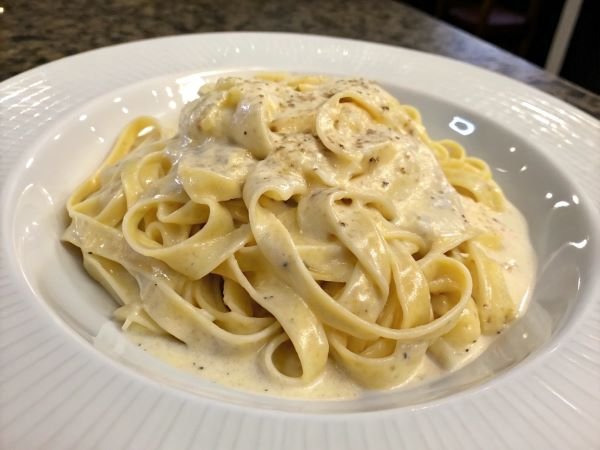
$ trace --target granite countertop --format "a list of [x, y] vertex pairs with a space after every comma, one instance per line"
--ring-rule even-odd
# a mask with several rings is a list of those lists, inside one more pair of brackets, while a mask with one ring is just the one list
[[447, 56], [498, 72], [536, 87], [600, 118], [600, 97], [551, 74], [528, 62], [397, 1], [389, 0], [251, 0], [245, 1], [171, 0], [167, 1], [151, 0], [55, 0], [50, 2], [43, 0], [18, 1], [10, 0], [3, 3], [4, 11], [0, 16], [0, 81], [49, 61], [95, 48], [147, 38], [179, 34], [215, 31], [287, 31], [345, 37], [384, 43]]

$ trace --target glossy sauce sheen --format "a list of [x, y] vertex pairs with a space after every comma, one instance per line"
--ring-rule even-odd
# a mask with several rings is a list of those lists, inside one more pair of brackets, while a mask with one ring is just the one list
[[[365, 391], [338, 368], [330, 358], [324, 374], [309, 386], [284, 384], [278, 384], [267, 378], [255, 362], [255, 355], [240, 356], [233, 359], [208, 351], [213, 345], [192, 349], [174, 340], [141, 333], [132, 330], [128, 335], [141, 348], [172, 366], [196, 375], [213, 382], [233, 388], [284, 397], [312, 399], [335, 399], [354, 398], [359, 396]], [[511, 296], [518, 305], [519, 314], [523, 314], [527, 307], [535, 274], [536, 261], [529, 242], [527, 227], [525, 220], [516, 208], [508, 202], [505, 212], [496, 212], [466, 199], [463, 203], [468, 220], [475, 224], [498, 232], [502, 236], [503, 248], [488, 252], [495, 260], [501, 263]], [[406, 387], [444, 375], [449, 372], [441, 367], [431, 358], [427, 357], [413, 377], [400, 387]], [[456, 365], [450, 370], [456, 370], [478, 357], [497, 336], [481, 336], [476, 343], [471, 345], [462, 353], [456, 355]]]
[[[104, 286], [115, 286], [124, 296], [118, 317], [137, 346], [173, 366], [226, 386], [284, 397], [319, 398], [352, 398], [371, 388], [396, 388], [443, 375], [477, 357], [516, 315], [524, 313], [536, 267], [524, 219], [490, 179], [469, 192], [478, 202], [459, 194], [442, 168], [448, 163], [455, 176], [476, 173], [486, 164], [472, 157], [468, 162], [452, 142], [442, 149], [428, 137], [417, 113], [403, 106], [373, 83], [362, 80], [319, 80], [307, 90], [259, 80], [226, 79], [201, 91], [201, 96], [182, 110], [178, 133], [156, 155], [169, 160], [171, 169], [155, 183], [151, 175], [141, 198], [131, 202], [119, 228], [108, 231], [80, 212], [76, 203], [71, 210], [74, 220], [63, 238], [81, 247], [90, 267], [111, 269], [93, 272]], [[136, 221], [145, 204], [160, 205], [165, 195], [180, 199], [184, 189], [187, 206], [218, 202], [219, 224], [211, 232], [227, 231], [225, 250], [196, 252], [190, 242], [204, 231], [180, 241], [166, 233], [166, 242], [179, 242], [182, 246], [153, 242], [151, 247]], [[250, 318], [283, 333], [258, 340], [259, 332], [228, 332], [226, 340], [218, 322], [227, 319], [209, 303], [191, 307], [196, 300], [179, 296], [171, 279], [194, 284], [226, 262], [226, 283], [232, 283], [230, 301], [242, 290], [272, 316]], [[98, 179], [107, 186], [96, 195], [99, 204], [110, 202], [132, 167], [149, 148], [142, 146], [107, 168]], [[471, 289], [474, 275], [489, 272], [507, 286], [498, 290], [480, 282], [476, 296]], [[275, 360], [302, 363], [301, 370], [286, 373], [275, 367]], [[470, 273], [464, 258], [488, 262]], [[449, 336], [456, 329], [461, 337], [451, 345], [439, 337]], [[246, 264], [255, 285], [244, 277], [238, 257]], [[133, 277], [118, 277], [129, 266], [140, 288], [138, 293]], [[125, 266], [102, 265], [102, 257], [120, 262]], [[479, 301], [481, 318], [466, 306]], [[480, 250], [472, 250], [470, 241], [482, 238]], [[144, 326], [160, 335], [143, 334]], [[138, 315], [147, 315], [146, 322], [136, 322]], [[473, 316], [483, 332], [471, 326]], [[223, 242], [208, 236], [207, 243]]]

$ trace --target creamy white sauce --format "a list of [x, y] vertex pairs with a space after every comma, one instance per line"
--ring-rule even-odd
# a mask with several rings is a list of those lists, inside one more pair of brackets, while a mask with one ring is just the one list
[[[186, 169], [202, 167], [236, 180], [246, 180], [248, 173], [260, 164], [253, 154], [260, 149], [271, 148], [269, 159], [262, 159], [255, 178], [263, 177], [261, 182], [283, 185], [304, 181], [302, 174], [310, 171], [321, 187], [336, 186], [358, 190], [377, 199], [379, 209], [405, 211], [393, 220], [399, 229], [412, 231], [432, 241], [444, 235], [465, 236], [465, 225], [460, 213], [461, 202], [469, 226], [498, 234], [503, 245], [498, 249], [486, 249], [486, 253], [502, 266], [508, 290], [520, 316], [526, 309], [535, 272], [535, 258], [529, 242], [526, 222], [514, 206], [507, 201], [505, 212], [496, 212], [469, 199], [461, 199], [443, 175], [430, 149], [412, 138], [411, 129], [403, 136], [382, 125], [367, 130], [360, 141], [354, 141], [356, 129], [334, 130], [348, 148], [361, 148], [365, 153], [363, 168], [349, 163], [343, 165], [330, 161], [322, 150], [320, 141], [310, 133], [274, 133], [268, 141], [258, 136], [260, 130], [247, 126], [248, 116], [260, 110], [249, 104], [247, 108], [240, 107], [234, 116], [224, 120], [223, 115], [234, 113], [222, 107], [223, 97], [216, 95], [200, 105], [199, 109], [182, 115], [182, 120], [191, 122], [181, 128], [190, 131], [184, 138], [171, 140], [167, 152], [178, 172], [164, 182], [164, 190], [178, 190], [187, 179]], [[256, 352], [237, 352], [234, 356], [216, 351], [220, 347], [216, 337], [202, 345], [188, 346], [169, 336], [144, 333], [143, 328], [133, 325], [126, 333], [139, 347], [173, 367], [225, 386], [275, 396], [314, 399], [330, 399], [351, 398], [362, 395], [365, 391], [329, 357], [324, 370], [311, 384], [305, 385], [302, 380], [283, 382], [270, 377], [259, 363]], [[426, 356], [417, 371], [403, 384], [391, 389], [402, 388], [441, 376], [466, 365], [481, 354], [497, 336], [481, 336], [476, 342], [454, 352], [451, 369], [440, 367], [432, 357]], [[313, 110], [330, 96], [329, 92], [303, 93], [283, 91], [278, 87], [274, 90], [283, 103], [299, 105], [308, 110]], [[298, 241], [309, 238], [320, 238], [325, 229], [319, 226], [319, 215], [306, 210], [304, 217], [310, 218], [311, 224], [305, 224], [305, 233], [296, 235]], [[293, 125], [302, 131], [303, 122], [296, 123], [284, 114], [261, 122], [284, 132]], [[246, 87], [257, 103], [262, 102], [261, 85]], [[206, 140], [197, 136], [196, 120], [203, 116], [199, 126], [214, 137]], [[368, 118], [350, 116], [348, 122], [356, 124], [369, 123]], [[359, 90], [365, 88], [362, 82], [350, 81], [348, 86]], [[379, 142], [393, 141], [393, 147], [376, 147]], [[269, 105], [264, 114], [273, 114], [276, 105]], [[350, 229], [352, 217], [348, 216], [342, 224]], [[112, 171], [121, 171], [123, 163], [119, 163]], [[363, 174], [354, 178], [354, 172]], [[232, 130], [224, 126], [229, 122]]]
[[508, 290], [517, 308], [519, 317], [526, 311], [534, 281], [537, 261], [530, 243], [528, 229], [525, 219], [515, 206], [507, 200], [505, 211], [501, 212], [494, 211], [482, 205], [463, 198], [463, 206], [468, 219], [473, 225], [498, 233], [501, 237], [502, 245], [500, 249], [495, 250], [487, 249], [487, 254], [501, 265]]
[[[360, 396], [365, 390], [357, 384], [330, 359], [322, 375], [310, 385], [278, 383], [267, 377], [256, 363], [256, 354], [239, 355], [233, 358], [210, 352], [210, 345], [200, 348], [190, 348], [174, 339], [144, 333], [137, 329], [132, 329], [127, 334], [139, 347], [170, 365], [203, 378], [228, 387], [282, 397], [313, 399], [348, 399]], [[518, 210], [508, 201], [504, 212], [496, 212], [467, 199], [463, 201], [468, 220], [474, 225], [498, 232], [502, 236], [503, 248], [496, 250], [488, 250], [488, 255], [501, 264], [509, 291], [513, 300], [518, 307], [519, 315], [526, 310], [534, 280], [536, 263], [534, 254], [530, 246], [526, 222]], [[498, 336], [482, 336], [477, 341], [456, 354], [454, 366], [451, 371], [459, 369], [478, 357]], [[412, 378], [398, 388], [404, 388], [442, 376], [450, 372], [440, 366], [428, 355]], [[509, 332], [510, 327], [504, 332]]]

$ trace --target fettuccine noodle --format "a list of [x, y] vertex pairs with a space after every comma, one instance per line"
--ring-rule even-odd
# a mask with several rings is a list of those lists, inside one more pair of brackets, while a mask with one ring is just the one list
[[339, 369], [364, 388], [385, 388], [399, 385], [412, 377], [427, 356], [450, 368], [453, 357], [484, 335], [497, 335], [518, 315], [518, 299], [511, 298], [502, 266], [489, 252], [504, 245], [500, 233], [470, 221], [466, 208], [490, 215], [504, 210], [508, 204], [485, 161], [468, 156], [459, 144], [451, 140], [434, 141], [428, 136], [416, 109], [401, 104], [375, 83], [359, 79], [333, 79], [322, 77], [295, 77], [271, 74], [252, 78], [224, 78], [201, 88], [199, 99], [188, 104], [181, 114], [178, 133], [170, 138], [155, 119], [141, 116], [127, 125], [104, 162], [70, 197], [67, 207], [71, 222], [62, 239], [81, 248], [85, 270], [120, 303], [114, 314], [125, 329], [142, 328], [159, 336], [172, 336], [191, 349], [200, 348], [232, 357], [251, 355], [266, 377], [279, 383], [307, 385], [318, 379], [333, 358]]

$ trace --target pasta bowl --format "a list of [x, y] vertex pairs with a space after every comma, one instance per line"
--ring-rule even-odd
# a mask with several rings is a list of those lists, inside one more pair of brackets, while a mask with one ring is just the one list
[[[149, 69], [129, 79], [107, 84], [92, 96], [79, 96], [76, 101], [64, 100], [65, 110], [52, 110], [49, 122], [21, 145], [14, 128], [9, 143], [20, 150], [11, 159], [2, 191], [3, 275], [14, 287], [14, 295], [32, 311], [33, 322], [59, 336], [47, 350], [61, 361], [62, 376], [52, 389], [57, 398], [64, 398], [71, 378], [76, 396], [82, 398], [86, 379], [94, 379], [90, 402], [100, 404], [99, 392], [120, 379], [122, 392], [153, 392], [153, 402], [179, 404], [178, 417], [187, 416], [182, 411], [215, 412], [215, 420], [224, 427], [232, 419], [244, 434], [245, 424], [261, 423], [268, 417], [286, 437], [298, 426], [317, 427], [318, 437], [344, 425], [337, 420], [361, 420], [373, 436], [373, 421], [382, 416], [396, 422], [411, 412], [419, 412], [414, 420], [440, 421], [469, 401], [481, 406], [490, 398], [514, 399], [531, 384], [549, 385], [543, 374], [559, 372], [557, 359], [590, 314], [597, 319], [598, 272], [600, 268], [597, 203], [598, 188], [588, 166], [577, 180], [570, 154], [585, 162], [600, 129], [596, 121], [528, 88], [508, 89], [517, 83], [456, 63], [403, 50], [332, 39], [315, 38], [313, 55], [328, 55], [329, 61], [317, 56], [303, 68], [290, 60], [261, 56], [255, 60], [258, 50], [245, 49], [240, 35], [222, 46], [238, 45], [242, 58], [226, 65], [216, 46], [217, 63], [177, 63], [172, 74]], [[64, 207], [68, 194], [100, 163], [123, 124], [137, 115], [152, 115], [173, 127], [180, 108], [195, 97], [199, 86], [224, 74], [246, 74], [265, 70], [282, 70], [333, 75], [358, 75], [376, 80], [402, 102], [418, 107], [431, 137], [456, 139], [472, 154], [488, 162], [500, 187], [526, 218], [539, 265], [530, 305], [526, 312], [478, 358], [461, 369], [431, 381], [391, 391], [366, 391], [358, 399], [330, 401], [305, 401], [255, 394], [217, 385], [167, 365], [144, 353], [125, 337], [111, 317], [116, 304], [83, 270], [77, 253], [59, 241], [67, 222]], [[453, 77], [435, 78], [418, 67], [429, 60], [466, 75], [462, 82]], [[408, 61], [392, 69], [384, 62], [389, 51]], [[344, 56], [341, 48], [379, 63], [366, 65]], [[149, 408], [148, 402], [137, 396], [131, 400], [132, 408]], [[374, 449], [388, 438], [389, 430], [378, 438], [368, 438]], [[147, 417], [137, 425], [143, 429], [163, 415], [160, 411], [154, 419]], [[70, 439], [75, 434], [52, 434], [48, 427], [45, 437]], [[202, 419], [201, 429], [210, 435], [210, 419]], [[252, 35], [256, 45], [266, 45], [262, 35]], [[272, 411], [284, 411], [282, 422], [275, 420]], [[166, 40], [157, 47], [166, 52], [172, 41]], [[28, 397], [35, 403], [35, 387], [30, 387]], [[172, 431], [164, 431], [172, 442], [178, 442]], [[447, 95], [450, 86], [463, 94]], [[27, 341], [14, 335], [14, 345]], [[78, 404], [90, 415], [83, 399]], [[330, 64], [335, 57], [347, 62]], [[14, 321], [17, 331], [25, 322]], [[37, 379], [31, 374], [22, 383]], [[42, 415], [40, 423], [51, 423]], [[109, 57], [109, 50], [97, 57]], [[64, 64], [78, 64], [76, 58]], [[46, 79], [49, 89], [57, 89]]]

